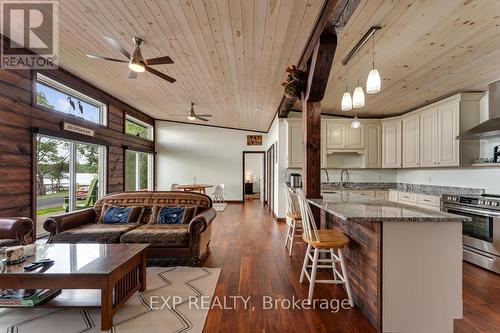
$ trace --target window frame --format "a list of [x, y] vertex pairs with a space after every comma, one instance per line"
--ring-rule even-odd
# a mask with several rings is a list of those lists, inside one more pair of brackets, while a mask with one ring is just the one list
[[[101, 101], [79, 91], [49, 76], [36, 71], [34, 74], [33, 87], [33, 95], [32, 102], [34, 107], [35, 107], [65, 115], [79, 121], [83, 121], [96, 126], [108, 127], [108, 107], [107, 103]], [[95, 122], [91, 120], [83, 118], [79, 118], [69, 113], [53, 108], [38, 104], [37, 99], [37, 85], [38, 83], [79, 100], [83, 101], [100, 109], [99, 122]]]
[[[124, 134], [133, 137], [149, 141], [154, 141], [154, 125], [149, 124], [134, 117], [129, 115], [130, 114], [126, 114], [124, 118], [124, 124], [123, 128]], [[146, 127], [148, 131], [148, 137], [146, 138], [131, 134], [126, 132], [126, 122], [128, 121], [132, 122], [140, 126]]]
[[127, 178], [126, 180], [127, 172], [127, 160], [126, 156], [127, 152], [132, 152], [135, 156], [135, 191], [140, 191], [140, 163], [139, 154], [146, 154], [148, 158], [147, 174], [148, 182], [147, 191], [154, 191], [154, 152], [149, 152], [137, 150], [130, 148], [125, 149], [124, 168], [124, 190], [127, 191], [127, 185], [126, 187]]

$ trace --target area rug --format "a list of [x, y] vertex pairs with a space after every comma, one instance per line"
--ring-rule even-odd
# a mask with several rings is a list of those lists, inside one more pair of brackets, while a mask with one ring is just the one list
[[[114, 326], [109, 332], [117, 333], [158, 332], [166, 333], [171, 332], [202, 332], [208, 311], [211, 297], [214, 293], [220, 272], [220, 268], [188, 267], [151, 267], [147, 269], [147, 290], [132, 297], [127, 303], [114, 317]], [[0, 308], [0, 332], [22, 333], [26, 332], [33, 333], [46, 332], [57, 333], [100, 332], [100, 309], [85, 309]]]
[[227, 203], [213, 203], [213, 207], [215, 210], [220, 212], [225, 210], [225, 209], [227, 205]]

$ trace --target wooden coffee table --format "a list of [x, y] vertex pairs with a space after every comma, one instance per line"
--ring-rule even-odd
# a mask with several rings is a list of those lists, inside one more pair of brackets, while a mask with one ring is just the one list
[[[78, 308], [101, 307], [101, 330], [111, 329], [113, 322], [113, 316], [136, 291], [144, 291], [146, 287], [146, 252], [147, 244], [47, 244], [36, 246], [36, 255], [20, 265], [2, 265], [0, 269], [0, 289], [12, 288], [17, 289], [62, 289], [61, 294], [52, 299], [38, 305], [36, 307], [69, 307]], [[32, 261], [47, 258], [55, 260], [54, 264], [43, 271], [43, 267], [29, 273], [24, 270], [24, 266]]]

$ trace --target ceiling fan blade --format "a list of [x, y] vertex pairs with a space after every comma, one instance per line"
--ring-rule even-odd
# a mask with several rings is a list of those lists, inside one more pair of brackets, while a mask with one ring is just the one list
[[170, 64], [174, 63], [172, 59], [168, 56], [163, 56], [165, 57], [160, 57], [143, 60], [148, 65], [155, 65], [166, 64]]
[[147, 66], [144, 66], [146, 71], [147, 71], [171, 83], [173, 83], [177, 81], [173, 78], [152, 68]]
[[212, 115], [210, 114], [200, 114], [198, 115], [197, 113], [197, 116], [206, 117], [212, 117]]
[[134, 71], [131, 70], [129, 73], [128, 78], [131, 79], [136, 79], [138, 77], [138, 73]]
[[124, 55], [129, 59], [131, 58], [130, 53], [117, 42], [114, 38], [110, 37], [104, 36], [104, 38], [108, 43], [109, 44], [120, 52]]
[[118, 62], [126, 63], [129, 61], [123, 60], [112, 58], [101, 56], [89, 54], [86, 54], [86, 56], [93, 59], [104, 60]]
[[196, 118], [197, 119], [208, 122], [210, 120], [205, 118], [204, 118], [197, 115]]

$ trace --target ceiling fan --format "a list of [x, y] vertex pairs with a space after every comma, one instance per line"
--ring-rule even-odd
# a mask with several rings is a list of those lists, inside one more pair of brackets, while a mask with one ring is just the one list
[[128, 66], [130, 70], [128, 77], [130, 79], [136, 79], [138, 74], [146, 71], [159, 77], [173, 84], [176, 80], [169, 76], [150, 67], [151, 65], [170, 64], [174, 63], [172, 59], [168, 56], [166, 56], [148, 59], [144, 59], [141, 52], [141, 46], [143, 43], [142, 39], [133, 36], [134, 48], [132, 55], [113, 38], [104, 36], [105, 41], [128, 58], [128, 60], [124, 60], [112, 58], [90, 54], [86, 54], [87, 57], [94, 59], [111, 61], [116, 62], [128, 63]]
[[[202, 114], [204, 115], [196, 114], [196, 112], [194, 110], [194, 105], [195, 105], [192, 101], [191, 103], [191, 107], [189, 112], [187, 112], [187, 117], [187, 119], [191, 121], [200, 120], [204, 121], [208, 121], [210, 120], [205, 118], [209, 117], [213, 117], [212, 116], [211, 114]], [[185, 117], [186, 115], [186, 114], [182, 114], [184, 115], [173, 115], [176, 116], [181, 116]]]

